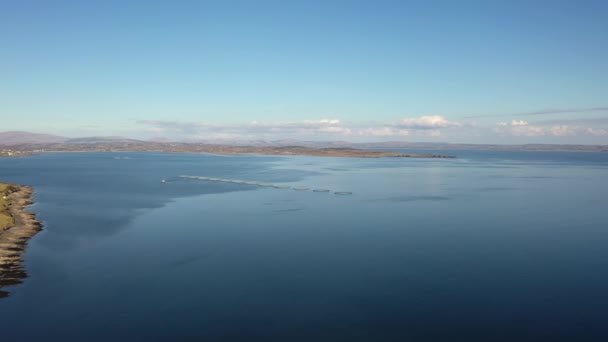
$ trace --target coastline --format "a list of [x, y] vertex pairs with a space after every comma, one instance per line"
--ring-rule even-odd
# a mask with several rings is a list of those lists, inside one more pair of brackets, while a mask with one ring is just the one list
[[115, 148], [105, 149], [89, 148], [91, 149], [51, 149], [31, 151], [22, 151], [22, 156], [49, 153], [96, 153], [101, 152], [105, 153], [109, 152], [114, 153], [137, 153], [141, 152], [154, 153], [197, 154], [234, 155], [258, 155], [281, 156], [305, 156], [328, 157], [372, 158], [433, 158], [452, 159], [456, 158], [455, 156], [429, 153], [406, 153], [390, 151], [357, 149], [351, 148], [312, 148], [296, 146], [292, 147], [279, 147], [275, 148], [240, 146], [215, 146], [211, 147], [198, 147], [190, 149], [172, 148], [144, 149]]
[[[271, 156], [307, 156], [330, 157], [369, 158], [432, 158], [455, 159], [455, 156], [436, 154], [402, 153], [381, 151], [358, 152], [352, 153], [335, 153], [327, 152], [313, 153], [267, 152], [214, 152], [198, 151], [194, 152], [184, 151], [175, 151], [153, 150], [146, 151], [130, 150], [97, 151], [77, 150], [71, 151], [55, 150], [50, 150], [20, 155], [19, 157], [30, 156], [48, 153], [134, 153], [161, 153], [184, 154], [202, 154], [225, 155], [248, 155]], [[6, 156], [0, 156], [1, 158]], [[17, 158], [13, 156], [12, 158]]]
[[23, 256], [28, 240], [42, 230], [40, 222], [35, 218], [35, 214], [25, 209], [33, 203], [32, 197], [35, 191], [31, 187], [0, 183], [5, 188], [0, 195], [7, 203], [4, 215], [7, 214], [13, 219], [12, 225], [5, 227], [0, 227], [0, 298], [7, 297], [9, 292], [3, 291], [3, 287], [18, 285], [27, 277], [23, 263]]

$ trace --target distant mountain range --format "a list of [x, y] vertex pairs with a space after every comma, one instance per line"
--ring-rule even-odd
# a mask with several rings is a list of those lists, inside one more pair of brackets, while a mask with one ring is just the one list
[[100, 136], [76, 138], [69, 138], [55, 135], [36, 133], [21, 131], [7, 131], [5, 132], [0, 132], [0, 145], [9, 146], [31, 144], [55, 144], [59, 143], [74, 144], [92, 143], [117, 142], [140, 142], [138, 140], [117, 136]]
[[276, 140], [204, 140], [184, 142], [175, 142], [165, 138], [154, 138], [147, 141], [118, 136], [98, 136], [92, 137], [70, 138], [55, 135], [35, 133], [20, 131], [0, 132], [0, 149], [30, 150], [34, 149], [43, 150], [112, 150], [163, 151], [169, 147], [174, 148], [178, 146], [184, 150], [188, 150], [195, 146], [245, 146], [262, 148], [281, 147], [336, 148], [379, 149], [462, 150], [510, 150], [541, 151], [570, 151], [593, 152], [608, 152], [608, 145], [574, 145], [540, 144], [507, 145], [491, 144], [463, 144], [395, 141], [363, 143], [358, 143], [342, 141], [307, 141], [290, 139]]
[[69, 139], [63, 137], [54, 135], [46, 134], [33, 133], [21, 131], [8, 131], [6, 132], [0, 132], [0, 145], [7, 145], [30, 144], [59, 143], [62, 143]]

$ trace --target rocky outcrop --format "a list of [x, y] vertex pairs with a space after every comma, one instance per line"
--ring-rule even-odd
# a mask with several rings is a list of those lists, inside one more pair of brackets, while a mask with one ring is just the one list
[[23, 263], [23, 256], [28, 240], [41, 230], [41, 223], [35, 219], [35, 214], [25, 210], [28, 205], [32, 204], [33, 188], [25, 186], [19, 186], [11, 184], [4, 184], [1, 196], [5, 203], [4, 210], [4, 214], [8, 214], [12, 220], [12, 224], [4, 227], [0, 232], [0, 298], [8, 296], [8, 292], [4, 290], [8, 286], [12, 286], [20, 284], [27, 276]]

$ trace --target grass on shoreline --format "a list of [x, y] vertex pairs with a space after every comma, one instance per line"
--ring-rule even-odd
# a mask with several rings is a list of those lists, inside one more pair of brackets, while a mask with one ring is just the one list
[[13, 225], [14, 221], [10, 214], [8, 210], [9, 201], [7, 197], [10, 184], [2, 183], [0, 181], [0, 232]]

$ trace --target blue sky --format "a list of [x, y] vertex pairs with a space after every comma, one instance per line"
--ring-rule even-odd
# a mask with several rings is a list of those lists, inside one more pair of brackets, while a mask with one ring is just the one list
[[184, 1], [54, 1], [0, 0], [0, 130], [24, 130], [73, 136], [94, 135], [123, 135], [141, 138], [162, 137], [185, 140], [209, 139], [300, 138], [304, 139], [368, 141], [389, 140], [506, 143], [548, 142], [557, 143], [608, 143], [608, 1]]

